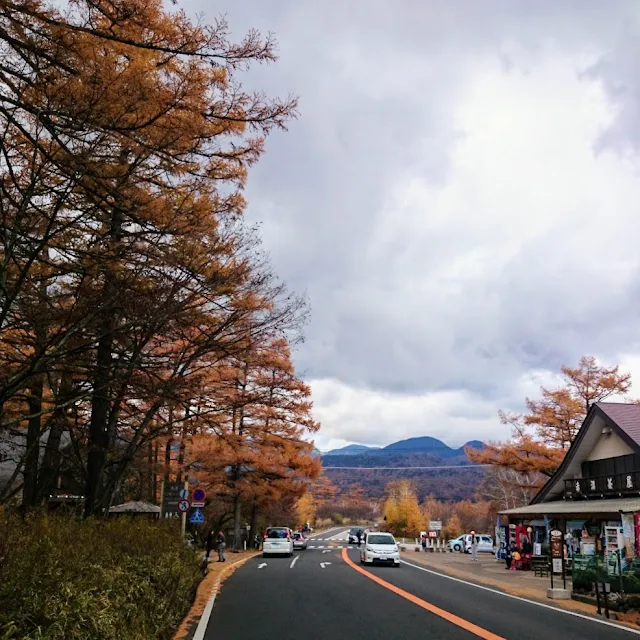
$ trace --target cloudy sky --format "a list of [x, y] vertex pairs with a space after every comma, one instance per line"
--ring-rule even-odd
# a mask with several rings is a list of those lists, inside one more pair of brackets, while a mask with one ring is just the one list
[[275, 32], [280, 44], [278, 64], [257, 68], [246, 75], [246, 86], [285, 96], [290, 92], [300, 95], [300, 118], [268, 141], [267, 154], [250, 176], [248, 218], [262, 223], [264, 243], [280, 276], [295, 290], [307, 293], [313, 310], [304, 345], [296, 353], [296, 365], [312, 386], [316, 413], [324, 425], [317, 442], [321, 449], [353, 442], [381, 444], [416, 435], [432, 435], [455, 447], [471, 439], [497, 439], [509, 435], [496, 419], [497, 408], [516, 409], [564, 364], [574, 364], [583, 353], [634, 371], [640, 388], [640, 157], [640, 4], [635, 0], [311, 0], [179, 1], [179, 6], [210, 19], [224, 11], [238, 40], [251, 27]]

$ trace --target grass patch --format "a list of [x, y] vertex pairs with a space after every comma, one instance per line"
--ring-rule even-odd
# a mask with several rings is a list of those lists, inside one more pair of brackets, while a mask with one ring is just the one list
[[0, 640], [7, 640], [142, 640], [170, 638], [189, 608], [202, 577], [195, 551], [184, 547], [175, 523], [124, 519], [82, 521], [71, 517], [37, 515], [22, 519], [0, 511]]

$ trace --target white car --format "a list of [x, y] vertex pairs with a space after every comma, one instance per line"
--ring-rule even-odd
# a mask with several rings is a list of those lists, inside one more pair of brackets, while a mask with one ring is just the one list
[[263, 541], [263, 557], [269, 555], [286, 555], [292, 557], [294, 548], [293, 533], [288, 527], [268, 527], [265, 531]]
[[[478, 540], [478, 547], [477, 551], [480, 553], [494, 553], [494, 545], [493, 538], [486, 534], [475, 534], [475, 536]], [[464, 552], [470, 554], [472, 551], [472, 538], [471, 534], [464, 535]]]
[[400, 559], [399, 548], [393, 535], [389, 533], [379, 532], [367, 532], [360, 554], [360, 560], [362, 564], [372, 564], [376, 562], [382, 562], [388, 564], [392, 564], [396, 567], [400, 567]]
[[459, 552], [463, 552], [465, 536], [463, 535], [456, 538], [448, 541], [448, 546], [451, 551]]

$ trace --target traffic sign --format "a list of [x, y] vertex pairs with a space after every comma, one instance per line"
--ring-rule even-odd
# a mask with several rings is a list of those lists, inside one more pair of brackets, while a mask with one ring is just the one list
[[188, 500], [184, 499], [183, 499], [178, 502], [178, 507], [179, 511], [184, 513], [188, 511], [190, 507], [190, 504]]
[[192, 498], [194, 502], [204, 502], [206, 497], [206, 493], [203, 489], [197, 488], [193, 493]]
[[198, 509], [196, 509], [192, 514], [190, 517], [190, 523], [195, 524], [202, 524], [206, 521], [205, 520], [203, 513]]
[[189, 492], [187, 488], [183, 488], [180, 492], [179, 495], [181, 499], [188, 499], [189, 495]]
[[178, 508], [178, 502], [182, 499], [180, 494], [185, 488], [185, 482], [162, 482], [162, 489], [161, 517], [170, 519], [179, 517], [180, 512]]
[[196, 501], [192, 501], [191, 506], [194, 508], [201, 508], [205, 506], [205, 502], [204, 501], [200, 502]]
[[427, 527], [431, 530], [438, 531], [442, 529], [442, 521], [438, 520], [432, 520], [430, 521], [429, 522], [429, 527]]

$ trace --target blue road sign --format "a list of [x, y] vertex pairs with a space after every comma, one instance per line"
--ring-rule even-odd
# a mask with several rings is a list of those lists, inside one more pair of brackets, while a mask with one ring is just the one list
[[191, 515], [189, 521], [192, 524], [204, 524], [205, 520], [204, 515], [197, 507]]
[[204, 490], [200, 488], [197, 488], [193, 493], [193, 501], [198, 502], [204, 502], [206, 497], [206, 494]]
[[179, 493], [181, 499], [188, 499], [189, 495], [189, 493], [188, 489], [184, 488], [180, 491], [180, 495]]

